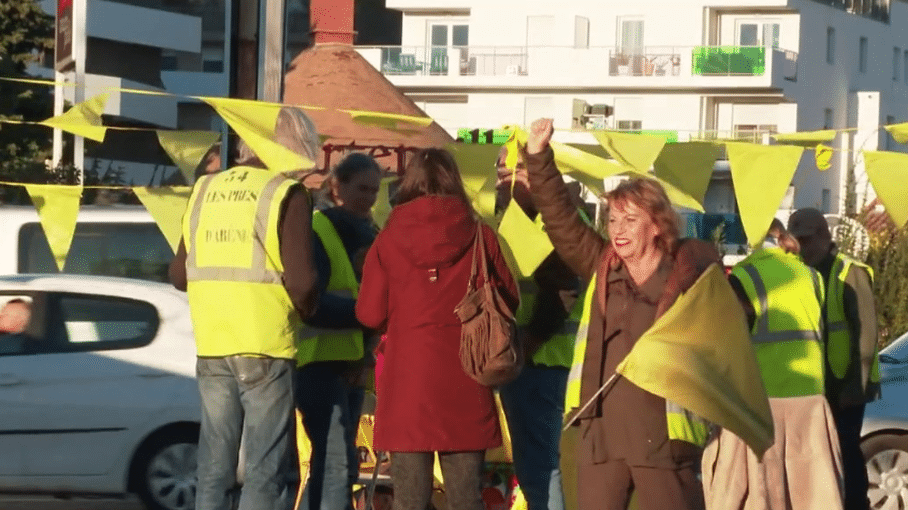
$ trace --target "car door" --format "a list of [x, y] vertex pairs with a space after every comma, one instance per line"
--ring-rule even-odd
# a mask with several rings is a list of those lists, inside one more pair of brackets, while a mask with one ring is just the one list
[[119, 297], [63, 292], [43, 292], [45, 327], [40, 339], [21, 355], [8, 357], [0, 372], [7, 382], [3, 404], [12, 403], [3, 421], [5, 440], [17, 442], [21, 463], [19, 474], [27, 476], [103, 475], [128, 445], [126, 441], [132, 431], [150, 418], [160, 403], [143, 397], [147, 391], [149, 369], [141, 365], [122, 361], [110, 354], [127, 349], [139, 349], [153, 341], [159, 322], [158, 313], [153, 305], [145, 301]]

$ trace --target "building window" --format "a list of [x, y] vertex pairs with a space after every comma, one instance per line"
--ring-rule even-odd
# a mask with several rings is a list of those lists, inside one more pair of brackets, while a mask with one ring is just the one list
[[868, 41], [867, 37], [860, 37], [859, 42], [859, 63], [858, 61], [859, 72], [866, 73], [867, 69], [868, 45]]
[[829, 108], [824, 109], [824, 114], [823, 129], [832, 129], [834, 124], [833, 113], [833, 109]]
[[830, 189], [823, 189], [821, 193], [821, 211], [826, 214], [830, 213], [831, 205]]
[[736, 124], [734, 127], [734, 139], [749, 141], [755, 143], [761, 143], [763, 140], [763, 135], [773, 134], [777, 133], [777, 125], [770, 125]]
[[574, 48], [589, 48], [589, 27], [590, 25], [589, 18], [579, 16], [575, 16]]
[[777, 48], [779, 47], [780, 30], [780, 23], [776, 21], [748, 20], [748, 21], [738, 21], [738, 46], [759, 46]]
[[834, 64], [835, 54], [835, 29], [832, 27], [827, 27], [826, 36], [826, 62], [829, 64]]
[[618, 41], [619, 53], [626, 55], [642, 55], [644, 46], [644, 20], [638, 17], [622, 17], [618, 19], [619, 28]]
[[893, 68], [893, 72], [892, 77], [893, 81], [899, 81], [901, 73], [900, 65], [902, 58], [902, 50], [898, 47], [893, 47], [893, 58], [892, 62]]
[[642, 128], [642, 121], [638, 120], [621, 120], [617, 122], [617, 129], [620, 131], [640, 131]]

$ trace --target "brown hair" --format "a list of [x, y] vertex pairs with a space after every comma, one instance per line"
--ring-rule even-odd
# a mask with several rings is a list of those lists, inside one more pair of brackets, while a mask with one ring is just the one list
[[466, 205], [470, 205], [456, 162], [451, 154], [444, 149], [431, 148], [420, 150], [413, 154], [407, 165], [395, 198], [395, 203], [401, 204], [426, 195], [455, 196], [462, 199]]
[[788, 253], [798, 254], [800, 251], [800, 247], [799, 243], [796, 239], [785, 227], [781, 221], [776, 218], [774, 218], [769, 228], [767, 235], [771, 236], [777, 239], [777, 243], [781, 247]]
[[613, 206], [621, 208], [623, 204], [631, 203], [643, 210], [648, 214], [659, 230], [659, 234], [655, 240], [656, 247], [666, 254], [670, 254], [679, 236], [679, 216], [672, 207], [666, 193], [663, 188], [657, 181], [642, 177], [627, 180], [621, 183], [613, 190], [605, 194], [606, 205], [604, 211], [607, 217], [609, 208]]
[[373, 171], [380, 175], [383, 172], [381, 168], [373, 157], [364, 153], [356, 152], [352, 152], [347, 155], [335, 166], [331, 170], [321, 186], [320, 191], [324, 198], [333, 204], [337, 204], [337, 197], [335, 197], [332, 188], [333, 184], [337, 182], [344, 183], [350, 182], [352, 178], [362, 172]]

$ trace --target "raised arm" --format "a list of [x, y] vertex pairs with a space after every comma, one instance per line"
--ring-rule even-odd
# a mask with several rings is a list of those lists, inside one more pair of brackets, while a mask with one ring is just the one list
[[523, 156], [528, 169], [530, 188], [535, 206], [542, 216], [548, 236], [562, 260], [578, 275], [584, 279], [590, 279], [599, 266], [600, 261], [606, 242], [596, 230], [583, 221], [571, 198], [567, 187], [554, 161], [554, 153], [549, 144], [553, 132], [552, 119], [538, 119], [532, 124]]

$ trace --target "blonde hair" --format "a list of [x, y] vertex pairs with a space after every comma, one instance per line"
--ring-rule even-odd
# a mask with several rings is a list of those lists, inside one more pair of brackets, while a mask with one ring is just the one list
[[[317, 168], [321, 147], [321, 142], [314, 123], [304, 111], [295, 107], [283, 106], [278, 113], [275, 125], [275, 141], [286, 148], [311, 160]], [[264, 166], [260, 159], [241, 138], [237, 146], [238, 153], [236, 165]]]

